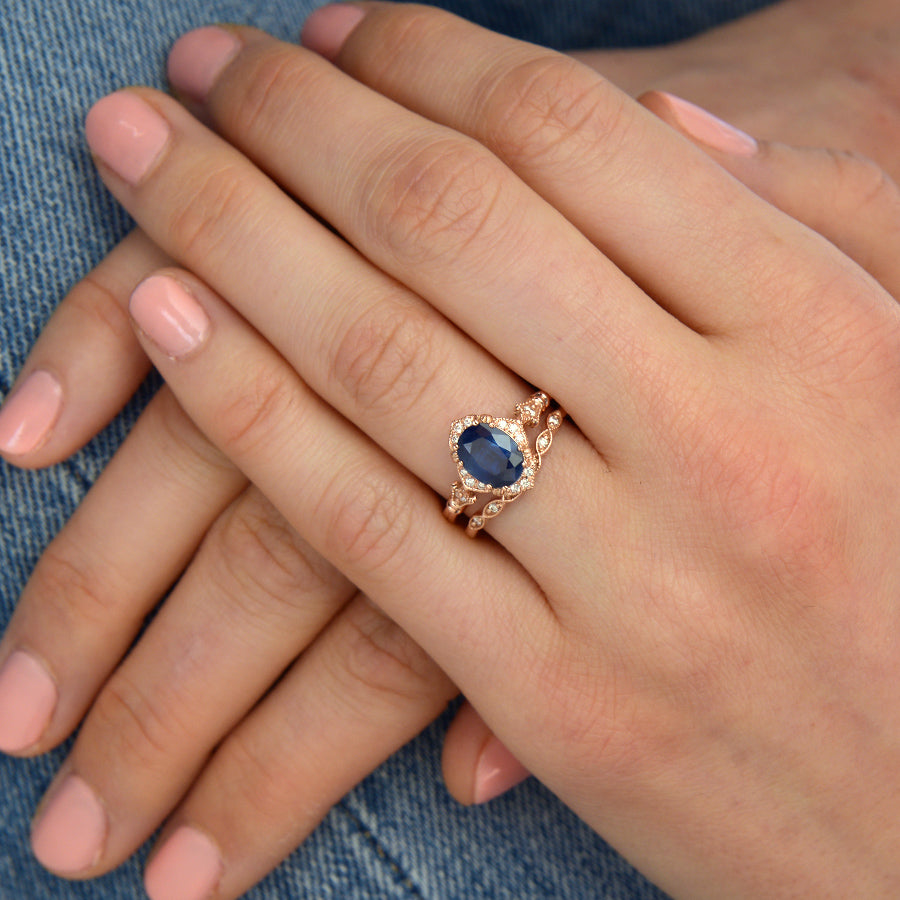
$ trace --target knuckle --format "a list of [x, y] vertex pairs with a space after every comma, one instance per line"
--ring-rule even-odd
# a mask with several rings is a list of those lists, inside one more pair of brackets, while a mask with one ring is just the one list
[[571, 59], [556, 53], [530, 57], [491, 79], [476, 97], [484, 121], [488, 123], [487, 144], [515, 168], [519, 164], [531, 166], [541, 162], [552, 162], [577, 171], [583, 157], [576, 154], [577, 161], [573, 162], [572, 144], [583, 145], [595, 157], [607, 141], [622, 129], [624, 108], [623, 100], [610, 91], [603, 80]]
[[843, 555], [839, 548], [846, 528], [847, 511], [840, 485], [834, 482], [828, 460], [822, 458], [823, 451], [807, 441], [797, 441], [795, 433], [786, 434], [782, 425], [767, 420], [747, 421], [746, 410], [720, 414], [723, 426], [697, 437], [697, 446], [705, 449], [696, 455], [691, 482], [701, 486], [727, 533], [738, 538], [734, 544], [747, 555], [747, 572], [760, 571], [764, 578], [786, 586], [834, 574], [834, 562]]
[[423, 265], [438, 259], [449, 266], [466, 251], [477, 247], [480, 253], [489, 253], [504, 232], [503, 216], [498, 214], [507, 171], [495, 157], [463, 139], [453, 137], [416, 142], [398, 154], [396, 147], [391, 147], [389, 159], [376, 158], [367, 183], [362, 184], [360, 219], [375, 243], [383, 246], [403, 265]]
[[[222, 804], [225, 816], [231, 811], [245, 810], [251, 814], [260, 815], [266, 822], [276, 818], [278, 811], [295, 802], [298, 795], [302, 796], [308, 792], [293, 783], [295, 767], [285, 766], [272, 745], [268, 736], [259, 734], [259, 729], [240, 728], [229, 738], [226, 747], [227, 777], [222, 780], [223, 789], [227, 794], [227, 802]], [[287, 718], [282, 723], [282, 727], [289, 726]], [[303, 736], [295, 735], [299, 743]], [[275, 746], [283, 748], [283, 743]]]
[[237, 65], [230, 67], [226, 75], [229, 97], [222, 110], [228, 121], [229, 129], [245, 136], [252, 135], [254, 143], [265, 142], [274, 130], [282, 128], [291, 115], [299, 93], [314, 94], [314, 74], [309, 62], [295, 47], [266, 45], [257, 52], [250, 50], [239, 55]]
[[434, 316], [421, 309], [410, 306], [402, 306], [367, 308], [363, 315], [342, 334], [333, 358], [332, 376], [358, 407], [377, 414], [406, 413], [415, 407], [434, 381], [444, 362], [436, 338], [437, 329]]
[[140, 689], [133, 681], [120, 671], [106, 685], [95, 703], [88, 720], [92, 745], [101, 747], [104, 757], [115, 761], [118, 769], [124, 763], [134, 770], [157, 772], [164, 770], [174, 751], [183, 745], [186, 735], [191, 733], [180, 725], [167, 701], [168, 693], [157, 690], [149, 692]]
[[407, 492], [402, 484], [388, 482], [386, 476], [367, 471], [356, 477], [348, 477], [346, 471], [338, 477], [346, 478], [345, 484], [334, 490], [325, 491], [322, 503], [329, 503], [332, 508], [322, 516], [326, 524], [325, 538], [334, 555], [355, 567], [370, 572], [391, 570], [394, 566], [401, 550], [413, 529], [413, 512]]
[[404, 63], [409, 58], [409, 47], [426, 47], [445, 40], [454, 23], [443, 12], [433, 7], [410, 3], [382, 9], [373, 8], [367, 16], [367, 42], [371, 40], [371, 46], [378, 46], [380, 52], [366, 54], [358, 60], [350, 59], [350, 66], [365, 66], [365, 82], [377, 90], [389, 95], [390, 91], [383, 90], [385, 85], [390, 85], [396, 72], [403, 71]]
[[831, 196], [840, 213], [846, 215], [864, 215], [871, 219], [872, 213], [877, 213], [879, 222], [890, 221], [897, 222], [900, 211], [900, 193], [896, 184], [883, 168], [873, 160], [858, 153], [833, 150], [826, 150], [833, 172]]
[[360, 711], [369, 714], [374, 697], [385, 703], [405, 706], [412, 702], [427, 701], [435, 697], [450, 699], [449, 680], [425, 652], [397, 625], [366, 600], [362, 599], [348, 607], [342, 619], [342, 638], [333, 655], [332, 667], [339, 699], [352, 704]]
[[767, 473], [769, 485], [758, 498], [751, 498], [748, 522], [765, 567], [771, 570], [782, 583], [798, 579], [803, 582], [819, 575], [834, 575], [836, 562], [844, 556], [841, 548], [847, 533], [847, 510], [839, 489], [824, 473], [826, 468], [790, 458], [777, 462], [770, 460]]
[[229, 160], [197, 173], [197, 180], [190, 183], [190, 195], [173, 204], [165, 227], [174, 246], [178, 247], [180, 256], [186, 260], [215, 258], [223, 243], [229, 240], [229, 236], [241, 230], [241, 225], [254, 203], [251, 184], [239, 163]]
[[44, 550], [29, 584], [29, 592], [39, 598], [44, 617], [54, 622], [55, 627], [61, 631], [82, 631], [99, 627], [106, 628], [113, 619], [117, 621], [130, 607], [133, 590], [129, 588], [127, 579], [118, 579], [111, 567], [104, 565], [93, 556], [84, 552], [81, 546], [64, 531]]
[[94, 270], [84, 277], [72, 288], [66, 300], [78, 317], [87, 321], [96, 329], [108, 335], [114, 345], [129, 346], [135, 342], [134, 332], [126, 308], [125, 300], [129, 294], [123, 287], [106, 278], [100, 270]]
[[148, 465], [158, 467], [163, 478], [185, 486], [196, 485], [202, 490], [207, 491], [210, 476], [217, 473], [234, 477], [234, 466], [197, 427], [188, 416], [170, 389], [164, 385], [156, 394], [144, 414], [148, 418], [147, 425], [156, 434], [152, 446], [148, 447]]
[[274, 436], [280, 434], [285, 423], [294, 419], [298, 402], [297, 385], [278, 360], [268, 360], [257, 364], [244, 381], [234, 386], [229, 395], [225, 397], [220, 413], [220, 432], [222, 449], [229, 458], [240, 460], [255, 456], [264, 447], [270, 444]]
[[273, 619], [283, 618], [289, 624], [296, 622], [300, 601], [324, 585], [324, 577], [320, 567], [314, 563], [312, 553], [290, 526], [262, 496], [253, 492], [250, 500], [233, 505], [216, 524], [209, 537], [213, 551], [212, 580], [229, 600], [242, 629], [255, 623], [270, 631]]

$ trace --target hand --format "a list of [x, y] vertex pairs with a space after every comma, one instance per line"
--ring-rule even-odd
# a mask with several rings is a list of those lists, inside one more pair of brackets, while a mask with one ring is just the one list
[[[252, 502], [241, 505], [236, 504], [237, 507], [242, 510], [242, 514], [229, 516], [229, 529], [226, 529], [226, 534], [236, 532], [241, 533], [241, 525], [246, 523], [247, 518], [252, 523], [257, 522], [266, 523], [268, 519], [274, 519], [274, 521], [269, 523], [261, 532], [267, 536], [274, 536], [276, 540], [271, 542], [277, 547], [282, 547], [285, 552], [280, 555], [285, 556], [295, 551], [290, 540], [285, 542], [277, 540], [283, 532], [279, 528], [277, 517], [262, 502]], [[74, 300], [84, 298], [90, 298], [90, 302], [87, 303], [88, 308], [100, 310], [102, 308], [99, 303], [92, 302], [99, 298], [104, 299], [108, 291], [114, 295], [118, 292], [119, 298], [128, 292], [124, 290], [124, 285], [130, 282], [126, 279], [109, 278], [107, 277], [114, 267], [111, 265], [103, 270], [103, 274], [100, 279], [102, 289], [100, 291], [92, 290], [94, 278], [90, 283], [83, 286], [73, 294], [73, 303], [64, 305], [63, 310], [68, 309], [74, 311], [73, 307], [77, 306]], [[97, 406], [103, 404], [98, 404], [96, 394], [91, 398], [94, 405], [90, 406], [86, 402], [80, 409], [73, 404], [64, 407], [64, 411], [73, 412], [77, 411], [77, 415], [71, 415], [68, 422], [63, 423], [66, 427], [57, 427], [52, 436], [52, 440], [57, 441], [55, 448], [58, 451], [60, 445], [59, 441], [66, 439], [70, 439], [79, 427], [84, 427], [81, 423], [85, 422], [84, 413], [89, 413], [96, 410]], [[40, 588], [46, 589], [49, 583], [53, 583], [54, 573], [53, 563], [59, 563], [64, 561], [70, 555], [75, 558], [91, 560], [91, 555], [78, 557], [73, 553], [66, 553], [65, 547], [81, 549], [78, 542], [63, 540], [56, 549], [63, 548], [63, 556], [62, 560], [55, 552], [47, 559], [53, 562], [46, 562], [39, 572], [36, 582], [40, 587], [36, 589], [32, 585], [31, 596], [40, 595], [41, 591]], [[52, 361], [56, 366], [60, 366], [61, 360], [65, 355], [62, 351], [65, 349], [60, 339], [51, 340], [52, 333], [42, 342], [42, 346], [48, 359]], [[103, 584], [95, 578], [96, 574], [104, 569], [97, 560], [93, 564], [83, 565], [82, 577], [79, 580], [87, 586]], [[475, 767], [471, 758], [465, 767], [465, 773], [464, 786], [460, 788], [460, 793], [464, 796], [471, 798], [472, 775]], [[779, 184], [771, 185], [763, 184], [756, 189], [770, 189], [796, 186], [796, 181], [793, 177], [786, 180], [784, 185]], [[87, 385], [88, 381], [84, 378], [80, 381], [76, 378], [70, 376], [70, 387], [74, 387], [79, 388], [83, 385]], [[73, 366], [79, 364], [79, 360], [84, 358], [85, 354], [76, 355], [68, 354], [73, 358], [69, 359], [66, 357], [64, 361], [67, 363], [71, 362]], [[219, 477], [219, 473], [215, 467], [213, 467], [204, 473], [207, 480], [215, 477]], [[119, 571], [122, 567], [117, 562], [115, 553], [112, 553], [113, 560], [106, 559], [102, 562], [113, 562], [112, 571]], [[95, 386], [99, 389], [105, 389], [114, 384], [113, 380], [105, 379]], [[210, 543], [219, 548], [223, 542], [219, 539], [223, 532], [221, 528], [215, 533], [216, 539]], [[62, 317], [66, 314], [62, 312], [56, 321], [65, 321], [67, 325], [71, 326], [76, 320], [74, 316], [66, 320]], [[148, 441], [144, 443], [145, 448], [143, 459], [153, 458], [155, 454], [145, 449], [151, 445]], [[203, 577], [195, 571], [193, 580], [191, 583], [195, 585], [203, 583]], [[101, 349], [117, 350], [117, 346], [112, 342], [107, 342], [101, 345]], [[123, 610], [122, 612], [128, 612], [132, 619], [142, 611], [143, 606], [139, 609]], [[130, 547], [133, 557], [136, 544], [135, 538], [129, 534], [128, 541], [130, 541], [132, 546]], [[791, 202], [790, 191], [783, 191], [783, 201]], [[175, 407], [170, 401], [166, 401], [169, 405], [166, 415], [172, 418], [171, 412]], [[151, 585], [144, 599], [144, 603], [148, 599], [153, 596], [152, 592], [154, 589]], [[49, 644], [54, 633], [51, 629], [46, 632], [47, 643]], [[216, 554], [207, 552], [203, 558], [207, 560], [216, 558]], [[96, 501], [90, 508], [95, 511], [103, 505]], [[48, 445], [44, 445], [36, 451], [39, 454], [47, 451]], [[84, 331], [85, 319], [81, 318], [77, 320], [79, 325]], [[168, 501], [177, 503], [179, 499], [173, 491], [173, 495]], [[413, 711], [413, 721], [420, 721], [415, 717], [421, 715], [421, 712]], [[225, 540], [225, 545], [234, 548], [234, 541]], [[110, 491], [105, 494], [107, 500], [111, 497], [115, 496], [115, 493]], [[103, 648], [104, 652], [104, 656], [109, 656], [108, 650], [110, 649], [108, 645]], [[110, 317], [105, 310], [102, 320], [107, 321]], [[97, 370], [104, 371], [109, 370], [104, 366], [97, 366]], [[113, 312], [118, 308], [119, 303], [117, 302], [112, 304]], [[148, 429], [144, 431], [144, 435], [152, 434], [152, 430]], [[254, 559], [254, 568], [259, 569], [258, 561]], [[161, 521], [168, 521], [170, 517], [161, 516]], [[61, 723], [57, 721], [57, 731], [61, 730]], [[750, 171], [744, 171], [745, 176], [754, 174]], [[81, 522], [90, 520], [90, 515], [89, 517], [80, 519]], [[66, 536], [69, 540], [73, 536], [71, 531]], [[85, 304], [79, 303], [79, 313]], [[817, 210], [820, 215], [825, 213], [821, 208]], [[181, 470], [176, 463], [175, 469], [180, 472]], [[111, 286], [108, 289], [105, 283], [110, 282]], [[852, 197], [852, 191], [848, 191], [847, 195]], [[65, 332], [61, 329], [59, 333], [60, 336]], [[116, 334], [120, 334], [122, 329], [118, 329]], [[36, 358], [40, 357], [42, 353], [38, 352]], [[147, 269], [152, 268], [152, 265], [146, 265]], [[83, 346], [79, 341], [78, 345], [80, 349]], [[131, 283], [137, 278], [132, 276]], [[411, 721], [406, 727], [412, 727]], [[862, 168], [863, 173], [869, 170]], [[174, 578], [174, 572], [169, 576]], [[49, 448], [52, 451], [54, 449], [51, 445]], [[480, 747], [483, 742], [481, 742], [477, 745]], [[454, 746], [451, 742], [451, 751]], [[297, 831], [297, 840], [300, 835]], [[456, 734], [461, 734], [458, 729]], [[70, 371], [70, 375], [76, 374]], [[791, 172], [792, 176], [797, 173]], [[170, 446], [165, 449], [171, 450]], [[125, 258], [123, 253], [121, 259]], [[238, 574], [241, 572], [239, 566]], [[452, 751], [449, 756], [452, 758]], [[168, 466], [160, 468], [170, 468]], [[117, 726], [114, 730], [119, 730]], [[327, 803], [323, 808], [327, 808]], [[157, 813], [151, 812], [151, 814], [159, 814]], [[197, 482], [201, 481], [198, 477]], [[237, 528], [233, 527], [236, 523]], [[397, 737], [398, 742], [401, 739]], [[52, 346], [53, 352], [50, 351]], [[243, 513], [247, 514], [245, 517]], [[133, 574], [134, 570], [130, 572]], [[125, 642], [127, 645], [127, 638]]]
[[[37, 744], [26, 738], [28, 753], [40, 752], [67, 735], [117, 664], [141, 618], [174, 579], [220, 509], [240, 494], [210, 532], [159, 624], [152, 626], [135, 656], [145, 662], [139, 671], [131, 660], [111, 679], [107, 693], [120, 698], [120, 684], [133, 685], [139, 694], [168, 697], [164, 709], [139, 699], [88, 728], [69, 767], [128, 770], [135, 759], [152, 761], [154, 791], [141, 768], [121, 778], [153, 801], [119, 813], [125, 832], [86, 875], [106, 870], [153, 826], [192, 779], [218, 733], [224, 747], [200, 773], [179, 815], [210, 830], [224, 849], [234, 892], [250, 885], [277, 861], [284, 847], [301, 840], [344, 789], [439, 710], [452, 688], [406, 639], [367, 604], [354, 603], [339, 625], [326, 631], [274, 700], [244, 724], [234, 706], [253, 704], [256, 685], [265, 685], [301, 646], [293, 635], [283, 644], [233, 648], [223, 658], [237, 658], [242, 690], [228, 691], [233, 703], [221, 705], [222, 657], [198, 662], [192, 688], [179, 681], [160, 692], [189, 632], [217, 634], [224, 604], [264, 622], [309, 603], [324, 618], [348, 596], [346, 586], [255, 491], [243, 491], [243, 481], [191, 426], [164, 388], [111, 468], [42, 561], [25, 594], [4, 646], [24, 646], [45, 660], [55, 675], [63, 700]], [[115, 354], [127, 348], [124, 309], [131, 285], [168, 260], [138, 231], [67, 298], [32, 354], [31, 370], [54, 370], [77, 400], [85, 381], [99, 391], [117, 383], [110, 379], [91, 381], [81, 366], [85, 357], [108, 372], [121, 363]], [[719, 157], [754, 189], [811, 221], [817, 216], [830, 239], [869, 248], [875, 237], [887, 235], [891, 209], [872, 206], [865, 217], [850, 218], [845, 207], [874, 171], [854, 160], [822, 154], [792, 157], [785, 149], [765, 148], [755, 158]], [[448, 786], [462, 802], [484, 801], [525, 776], [525, 771], [467, 706], [448, 735], [445, 759]], [[342, 701], [305, 755], [278, 753], [284, 724], [309, 694], [322, 710], [337, 675]], [[172, 730], [159, 750], [145, 745], [153, 722], [180, 722], [184, 703], [217, 711], [201, 741], [194, 719], [190, 736]], [[76, 415], [45, 444], [19, 461], [56, 451], [83, 425]], [[896, 285], [891, 251], [882, 259], [869, 253], [868, 263]], [[249, 773], [242, 767], [247, 746], [266, 748], [268, 756]], [[99, 404], [117, 399], [84, 396], [78, 415], [88, 418]], [[819, 200], [825, 184], [835, 208], [829, 213]], [[240, 630], [228, 615], [223, 643]], [[342, 754], [323, 753], [321, 746], [343, 742]], [[666, 105], [654, 104], [655, 110], [678, 128]], [[268, 791], [269, 772], [278, 773], [278, 790]], [[111, 700], [103, 694], [97, 708], [109, 708]], [[90, 610], [103, 609], [103, 624]], [[120, 585], [133, 585], [123, 597]]]
[[[163, 387], [77, 512], [41, 558], [0, 645], [0, 740], [5, 751], [29, 756], [59, 744], [87, 716], [73, 750], [51, 790], [73, 805], [84, 795], [84, 777], [103, 792], [104, 805], [72, 832], [59, 817], [34, 833], [36, 850], [44, 862], [69, 877], [91, 877], [109, 870], [130, 855], [168, 816], [169, 858], [193, 854], [193, 878], [216, 880], [223, 855], [235, 897], [258, 880], [308, 835], [334, 804], [365, 775], [434, 719], [456, 690], [419, 648], [305, 543], [247, 480], [197, 431], [168, 390]], [[140, 379], [143, 359], [127, 316], [127, 299], [136, 283], [169, 260], [138, 231], [71, 292], [38, 342], [21, 380], [26, 397], [31, 373], [51, 372], [62, 387], [63, 408], [48, 440], [36, 445], [33, 419], [15, 429], [18, 463], [48, 463]], [[144, 619], [175, 583], [159, 613], [129, 653]], [[217, 844], [179, 825], [206, 823]], [[148, 883], [157, 898], [172, 887], [158, 876]], [[23, 412], [15, 395], [7, 411]], [[119, 371], [125, 383], [102, 373]]]
[[867, 154], [896, 179], [900, 178], [900, 167], [895, 149], [900, 139], [900, 106], [897, 101], [900, 78], [900, 8], [891, 0], [866, 0], [850, 3], [839, 0], [787, 0], [694, 38], [664, 47], [621, 51], [583, 51], [572, 54], [636, 96], [652, 88], [672, 92], [698, 104], [755, 135], [803, 146], [832, 147]]
[[[832, 2], [812, 4], [793, 0], [675, 46], [636, 51], [574, 53], [634, 93], [656, 84], [693, 98], [756, 132], [807, 143], [843, 145], [866, 150], [890, 169], [894, 164], [896, 135], [891, 71], [899, 55], [892, 50], [897, 34], [895, 8], [882, 0], [850, 5]], [[46, 465], [65, 457], [105, 424], [146, 373], [147, 367], [121, 311], [125, 298], [140, 276], [166, 260], [138, 233], [127, 241], [64, 303], [30, 359], [19, 385], [34, 371], [55, 372], [63, 379], [58, 415], [48, 433], [18, 432], [11, 460], [21, 465]], [[807, 202], [804, 210], [790, 210], [822, 231], [835, 219], [829, 206], [817, 211]], [[866, 235], [846, 250], [867, 265]], [[804, 53], [798, 55], [794, 35], [802, 31], [806, 40]], [[144, 453], [153, 458], [152, 433], [148, 427]], [[217, 511], [215, 491], [210, 493], [209, 522]], [[43, 566], [40, 574], [54, 582], [53, 566]], [[784, 208], [791, 199], [786, 193], [773, 199]], [[219, 474], [215, 468], [204, 473], [208, 483]], [[44, 409], [54, 419], [55, 400]], [[86, 583], [99, 583], [92, 571]], [[141, 610], [128, 612], [133, 621]]]
[[[373, 83], [398, 77], [404, 104], [457, 130], [437, 128], [341, 77], [319, 61], [242, 30], [243, 48], [214, 82], [206, 104], [220, 129], [383, 269], [402, 278], [462, 330], [456, 330], [333, 239], [243, 159], [154, 92], [113, 96], [94, 111], [90, 134], [110, 185], [152, 237], [228, 296], [256, 333], [199, 281], [182, 271], [139, 291], [131, 309], [148, 334], [167, 345], [159, 314], [175, 303], [209, 319], [191, 351], [174, 360], [145, 345], [192, 416], [312, 544], [406, 628], [463, 687], [487, 721], [525, 764], [676, 896], [775, 895], [782, 893], [889, 895], [896, 893], [894, 795], [896, 728], [889, 696], [897, 672], [893, 607], [897, 575], [893, 490], [898, 311], [892, 299], [829, 244], [758, 200], [656, 119], [560, 58], [490, 36], [436, 13], [379, 6], [356, 31], [338, 59], [351, 70], [354, 44], [404, 34], [406, 51], [373, 62]], [[452, 478], [448, 462], [435, 459], [447, 418], [479, 408], [504, 409], [523, 394], [514, 372], [552, 391], [577, 422], [561, 432], [536, 491], [490, 526], [496, 541], [469, 542], [441, 522], [434, 494]], [[122, 165], [117, 124], [142, 115], [164, 139], [138, 149], [145, 171]], [[360, 353], [399, 347], [383, 320], [415, 333], [412, 356], [378, 353], [364, 383], [358, 378]], [[405, 74], [431, 66], [446, 75], [426, 98]], [[358, 318], [362, 295], [395, 315]], [[470, 53], [465, 67], [443, 55], [462, 41]], [[715, 243], [684, 224], [715, 222]], [[203, 172], [195, 202], [185, 209], [179, 199]], [[327, 321], [334, 308], [347, 309], [353, 327]], [[575, 99], [547, 116], [547, 97]]]
[[[891, 0], [863, 0], [850, 4], [837, 0], [787, 0], [689, 40], [663, 47], [618, 51], [577, 51], [572, 54], [636, 97], [653, 88], [685, 97], [756, 135], [798, 145], [840, 148], [869, 156], [894, 177], [900, 176], [895, 148], [900, 137], [900, 107], [896, 102], [896, 86], [900, 73], [900, 12]], [[92, 278], [77, 289], [50, 324], [51, 337], [39, 344], [24, 373], [35, 370], [45, 346], [54, 369], [63, 369], [67, 382], [59, 418], [27, 453], [18, 446], [10, 458], [20, 465], [41, 466], [62, 460], [89, 439], [115, 414], [147, 372], [147, 365], [122, 317], [120, 297], [125, 286], [134, 287], [152, 252], [161, 266], [166, 259], [139, 234], [128, 239], [98, 271], [99, 285]], [[74, 354], [71, 349], [87, 340], [92, 346], [92, 354]], [[803, 36], [802, 52], [798, 52], [798, 34]]]

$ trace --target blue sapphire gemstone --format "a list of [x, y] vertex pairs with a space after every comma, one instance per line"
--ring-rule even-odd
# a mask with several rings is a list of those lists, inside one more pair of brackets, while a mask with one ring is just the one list
[[477, 480], [494, 488], [499, 488], [514, 484], [522, 474], [524, 466], [524, 457], [513, 438], [502, 430], [483, 424], [476, 424], [465, 429], [459, 437], [457, 451], [459, 459], [466, 471]]

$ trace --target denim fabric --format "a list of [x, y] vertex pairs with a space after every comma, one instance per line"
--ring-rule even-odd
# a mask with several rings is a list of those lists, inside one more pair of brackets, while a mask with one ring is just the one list
[[723, 22], [733, 19], [769, 4], [774, 0], [430, 0], [431, 4], [451, 11], [499, 32], [512, 34], [518, 38], [562, 50], [646, 46], [684, 39]]
[[[29, 348], [58, 300], [127, 230], [130, 224], [96, 177], [81, 132], [88, 106], [104, 94], [131, 82], [161, 85], [165, 53], [176, 37], [192, 27], [217, 21], [246, 21], [290, 40], [296, 35], [314, 0], [53, 0], [0, 0], [0, 396], [5, 396]], [[508, 898], [514, 900], [536, 898], [659, 898], [663, 896], [534, 782], [483, 808], [465, 811], [450, 801], [442, 786], [438, 762], [446, 716], [348, 795], [309, 841], [248, 896], [256, 900], [386, 898]], [[633, 45], [677, 39], [766, 3], [760, 0], [445, 0], [442, 5], [503, 31], [558, 47]], [[0, 462], [0, 624], [5, 622], [42, 548], [69, 516], [129, 428], [154, 386], [150, 383], [125, 413], [86, 449], [65, 464], [39, 474], [15, 470]], [[53, 878], [33, 861], [27, 849], [28, 819], [67, 747], [32, 762], [0, 758], [0, 900], [129, 899], [140, 896], [141, 855], [97, 882], [71, 883]]]

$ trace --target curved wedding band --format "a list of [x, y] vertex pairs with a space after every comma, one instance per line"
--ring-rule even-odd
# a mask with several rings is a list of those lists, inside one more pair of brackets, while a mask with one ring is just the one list
[[525, 428], [538, 426], [551, 401], [547, 394], [538, 391], [527, 400], [516, 405], [517, 414], [513, 419], [484, 415], [470, 415], [452, 422], [449, 441], [451, 453], [460, 477], [451, 487], [450, 495], [444, 510], [445, 517], [452, 523], [464, 508], [477, 502], [477, 493], [489, 493], [493, 496], [478, 514], [470, 516], [466, 530], [467, 536], [474, 537], [484, 526], [486, 521], [499, 515], [505, 507], [534, 486], [536, 475], [565, 416], [561, 409], [554, 410], [547, 415], [545, 426], [536, 439], [534, 449], [529, 445]]

